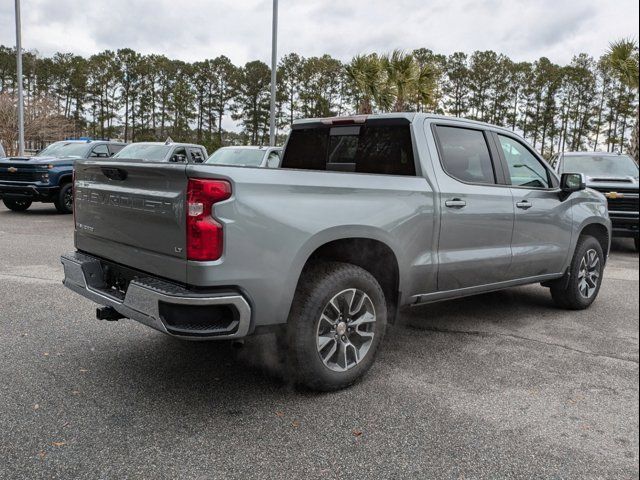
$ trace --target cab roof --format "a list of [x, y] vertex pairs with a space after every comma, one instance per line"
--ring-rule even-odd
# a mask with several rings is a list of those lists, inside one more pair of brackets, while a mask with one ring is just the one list
[[323, 125], [329, 126], [354, 125], [363, 124], [367, 122], [385, 121], [386, 120], [392, 123], [414, 123], [420, 120], [433, 119], [437, 120], [458, 122], [462, 124], [467, 124], [503, 132], [521, 137], [518, 133], [504, 127], [465, 118], [430, 113], [414, 112], [393, 112], [389, 113], [385, 113], [332, 117], [299, 119], [293, 121], [293, 128], [300, 128]]

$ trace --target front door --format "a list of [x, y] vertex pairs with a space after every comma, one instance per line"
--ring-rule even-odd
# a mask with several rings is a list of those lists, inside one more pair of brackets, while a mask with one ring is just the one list
[[514, 204], [510, 188], [497, 183], [503, 183], [503, 172], [500, 165], [495, 146], [490, 148], [491, 142], [490, 133], [480, 129], [447, 125], [434, 126], [440, 162], [434, 162], [437, 180], [440, 189], [441, 223], [438, 247], [438, 291], [444, 291], [491, 284], [506, 280], [511, 261], [511, 242], [514, 220]]
[[510, 185], [515, 204], [515, 220], [512, 244], [513, 261], [509, 270], [509, 277], [513, 279], [525, 278], [549, 274], [561, 273], [568, 255], [572, 229], [571, 201], [564, 201], [558, 187], [557, 180], [546, 165], [523, 143], [514, 137], [498, 134], [497, 141], [501, 148], [501, 155], [507, 180]]

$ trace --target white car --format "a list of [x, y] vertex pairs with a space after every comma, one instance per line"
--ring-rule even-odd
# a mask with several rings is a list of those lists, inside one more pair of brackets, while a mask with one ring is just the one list
[[206, 160], [206, 164], [234, 166], [256, 167], [271, 168], [279, 168], [281, 160], [282, 147], [243, 146], [231, 146], [227, 147], [223, 147], [217, 150]]

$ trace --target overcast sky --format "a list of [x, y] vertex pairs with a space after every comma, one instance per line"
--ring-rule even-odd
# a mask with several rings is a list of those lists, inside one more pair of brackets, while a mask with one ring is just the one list
[[[586, 52], [596, 57], [602, 54], [611, 40], [622, 37], [638, 37], [639, 9], [636, 0], [280, 0], [280, 21], [279, 50], [281, 54], [295, 51], [307, 57], [327, 53], [346, 61], [356, 54], [374, 51], [383, 52], [398, 48], [407, 50], [423, 47], [442, 53], [491, 49], [508, 55], [515, 60], [533, 60], [545, 55], [555, 62], [566, 63], [575, 53]], [[23, 47], [47, 55], [60, 51], [89, 55], [103, 50], [129, 47], [143, 53], [156, 53], [188, 61], [200, 60], [225, 54], [237, 65], [256, 58], [267, 62], [270, 57], [271, 0], [22, 0]], [[0, 45], [15, 46], [13, 1], [1, 0], [0, 5]]]

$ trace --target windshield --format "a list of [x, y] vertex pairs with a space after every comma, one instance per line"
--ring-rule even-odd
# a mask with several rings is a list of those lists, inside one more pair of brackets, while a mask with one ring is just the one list
[[113, 158], [130, 159], [148, 161], [164, 161], [171, 147], [166, 145], [135, 144], [130, 144], [115, 154]]
[[57, 142], [50, 145], [36, 154], [35, 157], [46, 157], [69, 158], [84, 158], [87, 154], [91, 145], [85, 142]]
[[224, 148], [216, 151], [206, 161], [207, 164], [241, 166], [252, 166], [257, 167], [261, 165], [265, 153], [263, 150], [253, 149], [244, 149]]
[[627, 176], [638, 177], [638, 166], [631, 158], [625, 155], [604, 155], [600, 156], [596, 155], [582, 155], [580, 156], [565, 156], [564, 160], [563, 171], [573, 173], [582, 173], [588, 176], [593, 177], [601, 176], [606, 177], [625, 177]]

